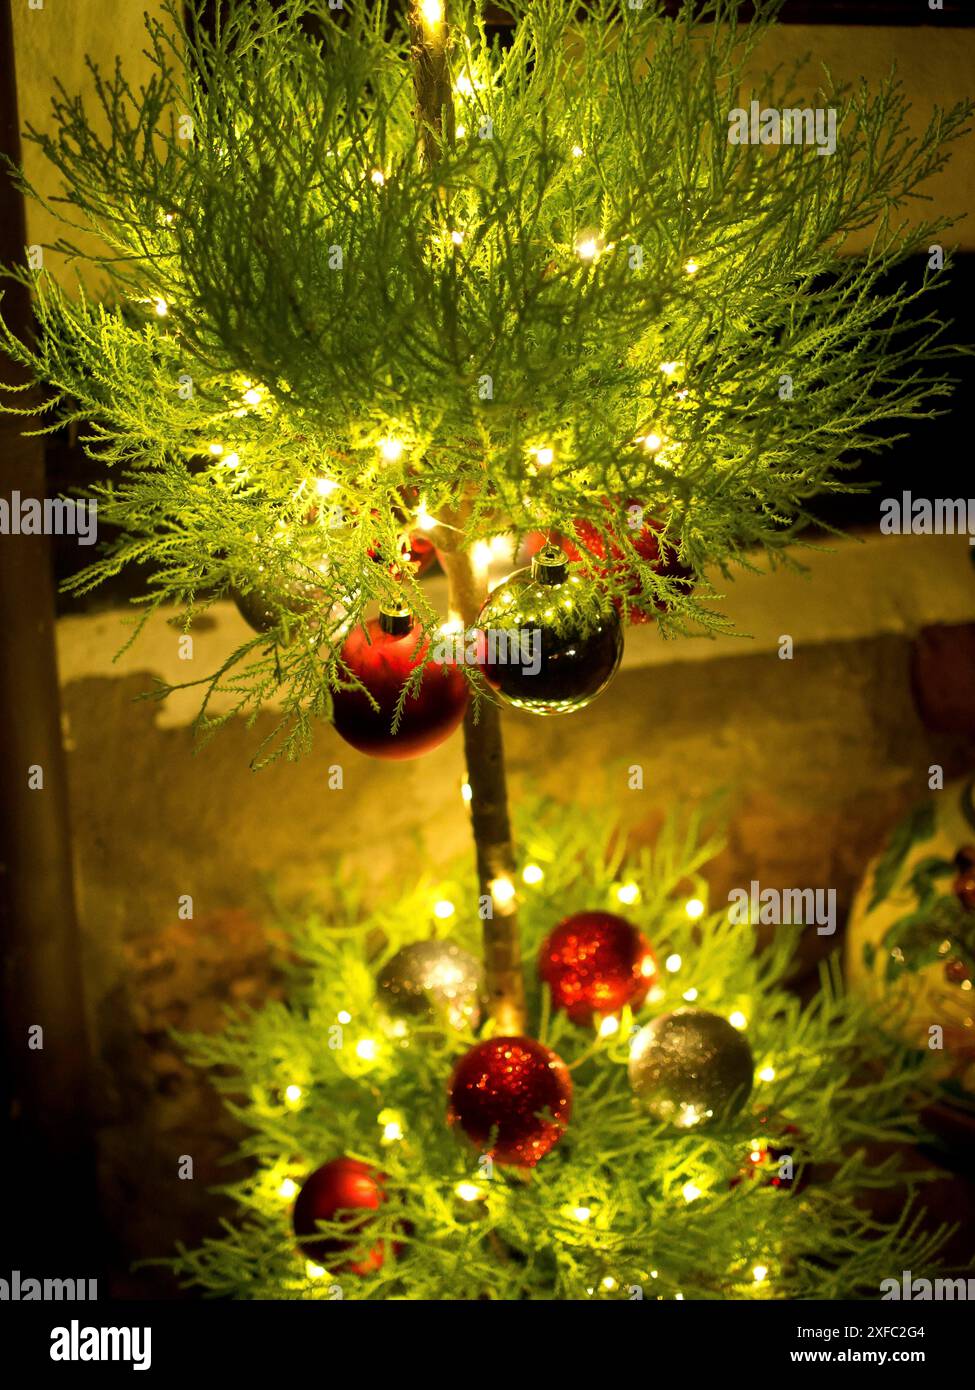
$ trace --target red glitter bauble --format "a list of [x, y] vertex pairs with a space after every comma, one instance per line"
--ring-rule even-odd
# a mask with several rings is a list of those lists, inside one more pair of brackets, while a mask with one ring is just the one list
[[[781, 1191], [797, 1193], [805, 1189], [811, 1180], [811, 1166], [807, 1162], [802, 1166], [793, 1151], [796, 1146], [802, 1147], [802, 1136], [800, 1130], [792, 1124], [786, 1124], [780, 1130], [781, 1137], [773, 1143], [764, 1137], [754, 1140], [750, 1146], [748, 1154], [738, 1174], [729, 1180], [729, 1188], [737, 1187], [744, 1180], [752, 1181], [759, 1180], [761, 1185], [775, 1188]], [[792, 1161], [794, 1175], [790, 1178], [782, 1176], [782, 1162], [785, 1158]]]
[[594, 1016], [612, 1013], [628, 1004], [635, 1009], [642, 1003], [656, 976], [656, 963], [650, 945], [636, 927], [617, 915], [600, 910], [576, 914], [562, 921], [545, 940], [539, 953], [538, 970], [541, 980], [550, 986], [553, 1007], [565, 1009], [572, 1021], [579, 1024], [589, 1024]]
[[[343, 1155], [320, 1166], [306, 1179], [296, 1199], [293, 1212], [293, 1225], [296, 1236], [301, 1240], [300, 1251], [306, 1258], [326, 1266], [333, 1273], [348, 1272], [364, 1276], [379, 1269], [384, 1260], [384, 1245], [380, 1241], [360, 1259], [336, 1264], [335, 1259], [360, 1244], [362, 1234], [370, 1218], [359, 1213], [374, 1211], [386, 1200], [382, 1185], [382, 1175], [370, 1165]], [[341, 1220], [350, 1230], [349, 1238], [321, 1236], [317, 1239], [304, 1239], [318, 1234], [318, 1221]]]
[[492, 1038], [473, 1047], [456, 1065], [449, 1085], [448, 1121], [459, 1125], [470, 1140], [484, 1151], [494, 1134], [494, 1146], [488, 1151], [497, 1162], [532, 1168], [561, 1138], [571, 1113], [572, 1085], [567, 1067], [558, 1055], [537, 1041], [525, 1036]]
[[[655, 612], [667, 611], [667, 600], [646, 596], [628, 550], [632, 550], [639, 558], [649, 564], [656, 575], [677, 581], [680, 592], [689, 593], [693, 590], [693, 572], [679, 562], [673, 546], [667, 546], [662, 554], [659, 537], [663, 529], [662, 522], [648, 517], [637, 527], [625, 527], [630, 544], [620, 543], [605, 526], [609, 542], [595, 522], [585, 519], [573, 521], [574, 539], [560, 535], [553, 537], [573, 562], [578, 562], [584, 550], [596, 563], [593, 567], [597, 578], [611, 577], [616, 587], [629, 580], [627, 618], [632, 625], [650, 622]], [[531, 555], [548, 542], [548, 536], [534, 532], [525, 541], [525, 553]], [[640, 509], [640, 503], [632, 500], [625, 504], [624, 510], [629, 514], [632, 508]], [[622, 599], [614, 598], [616, 609], [622, 614]], [[606, 501], [606, 509], [613, 509], [617, 504]]]
[[[351, 631], [342, 648], [342, 659], [369, 691], [379, 707], [375, 709], [362, 689], [348, 688], [333, 692], [333, 722], [338, 733], [358, 751], [376, 757], [394, 760], [416, 757], [441, 744], [460, 725], [468, 705], [469, 686], [456, 664], [427, 661], [428, 648], [419, 625], [411, 621], [403, 634], [384, 630], [385, 615]], [[404, 685], [417, 666], [426, 663], [419, 691], [407, 697], [396, 733], [392, 730], [393, 717]]]

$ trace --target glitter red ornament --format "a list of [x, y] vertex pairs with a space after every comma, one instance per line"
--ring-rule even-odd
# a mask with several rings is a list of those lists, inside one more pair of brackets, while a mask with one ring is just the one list
[[[301, 1242], [300, 1251], [306, 1258], [326, 1266], [333, 1273], [346, 1272], [363, 1275], [379, 1270], [384, 1261], [384, 1243], [379, 1242], [358, 1259], [336, 1263], [336, 1259], [361, 1244], [362, 1233], [369, 1223], [368, 1212], [376, 1210], [386, 1199], [382, 1185], [382, 1175], [368, 1164], [343, 1155], [326, 1163], [313, 1171], [305, 1181], [296, 1199], [293, 1212], [293, 1229]], [[350, 1233], [348, 1237], [320, 1235], [317, 1222], [337, 1220], [348, 1226]]]
[[795, 1125], [787, 1124], [780, 1130], [781, 1138], [774, 1143], [763, 1137], [755, 1140], [750, 1144], [748, 1154], [737, 1175], [729, 1179], [729, 1187], [735, 1188], [744, 1180], [760, 1180], [761, 1185], [775, 1188], [782, 1191], [797, 1193], [805, 1188], [810, 1180], [810, 1167], [808, 1163], [800, 1167], [800, 1162], [794, 1155], [794, 1148], [802, 1143], [801, 1131]]
[[[443, 742], [460, 725], [468, 705], [469, 687], [460, 669], [454, 663], [428, 660], [429, 643], [423, 639], [421, 627], [408, 613], [390, 611], [351, 632], [342, 647], [342, 660], [371, 694], [379, 708], [374, 707], [362, 689], [344, 688], [333, 693], [333, 722], [338, 733], [358, 751], [376, 757], [397, 761], [422, 755]], [[391, 727], [404, 684], [421, 664], [424, 668], [420, 689], [406, 698], [397, 731]]]
[[969, 911], [975, 911], [975, 846], [965, 846], [956, 853], [955, 863], [959, 872], [952, 885], [953, 891], [964, 908]]
[[573, 1022], [582, 1025], [590, 1023], [594, 1016], [616, 1012], [628, 1003], [635, 1010], [643, 1001], [656, 976], [656, 962], [649, 943], [636, 927], [618, 915], [602, 911], [576, 913], [558, 924], [541, 945], [538, 962], [539, 978], [550, 987], [553, 1007], [564, 1009]]
[[[561, 1139], [571, 1114], [572, 1082], [566, 1065], [558, 1055], [534, 1039], [518, 1036], [493, 1038], [476, 1045], [456, 1064], [449, 1086], [448, 1122], [459, 1125], [470, 1140], [500, 1163], [532, 1168]], [[493, 1147], [486, 1149], [494, 1135]]]
[[[593, 568], [597, 577], [611, 579], [615, 586], [628, 582], [628, 620], [632, 625], [650, 622], [656, 612], [665, 612], [668, 606], [666, 599], [646, 596], [630, 551], [649, 565], [656, 575], [676, 581], [680, 592], [690, 593], [694, 587], [692, 570], [679, 562], [676, 552], [671, 546], [662, 547], [660, 539], [664, 524], [654, 518], [644, 518], [640, 503], [632, 499], [626, 503], [628, 544], [615, 538], [608, 528], [601, 529], [592, 520], [580, 519], [573, 522], [574, 538], [559, 535], [555, 538], [573, 562], [579, 561], [584, 550], [596, 563]], [[526, 542], [526, 553], [532, 555], [546, 543], [546, 537], [536, 532]], [[615, 597], [614, 603], [619, 613], [623, 611], [622, 599]], [[604, 504], [610, 511], [617, 505], [607, 500]], [[635, 525], [628, 525], [632, 516]]]

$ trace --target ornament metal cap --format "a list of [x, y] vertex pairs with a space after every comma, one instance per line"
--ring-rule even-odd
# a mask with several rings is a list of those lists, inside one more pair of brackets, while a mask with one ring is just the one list
[[555, 544], [549, 542], [532, 558], [532, 579], [541, 585], [556, 586], [564, 583], [568, 575], [569, 561], [565, 551]]
[[379, 620], [380, 628], [385, 634], [393, 636], [403, 636], [411, 631], [413, 624], [413, 615], [407, 607], [396, 607], [389, 605], [383, 605], [380, 609]]

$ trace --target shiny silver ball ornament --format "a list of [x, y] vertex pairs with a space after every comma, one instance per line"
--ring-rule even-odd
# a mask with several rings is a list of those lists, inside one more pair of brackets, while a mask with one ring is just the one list
[[670, 1124], [680, 1130], [700, 1129], [731, 1119], [744, 1105], [753, 1087], [754, 1061], [748, 1040], [724, 1018], [704, 1010], [683, 1009], [657, 1018], [641, 1029], [633, 1041], [629, 1062], [629, 1078], [635, 1096], [656, 1120]]
[[384, 966], [377, 979], [377, 1001], [387, 1021], [387, 1029], [394, 1036], [405, 1036], [411, 1023], [428, 1024], [445, 1021], [450, 1027], [459, 1031], [476, 1029], [481, 1019], [481, 1002], [484, 984], [482, 966], [478, 960], [449, 940], [431, 939], [408, 944], [401, 948]]
[[588, 580], [571, 572], [569, 559], [559, 546], [547, 545], [534, 556], [531, 567], [517, 571], [490, 593], [478, 616], [478, 664], [487, 681], [507, 704], [544, 716], [570, 713], [584, 708], [607, 687], [618, 667], [623, 653], [623, 637], [619, 617], [611, 602]]

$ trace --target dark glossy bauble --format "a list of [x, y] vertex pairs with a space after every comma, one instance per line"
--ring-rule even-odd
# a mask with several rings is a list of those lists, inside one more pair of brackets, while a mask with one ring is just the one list
[[391, 1032], [396, 1036], [407, 1033], [410, 1023], [431, 1024], [445, 1023], [455, 1030], [475, 1030], [480, 1022], [484, 977], [482, 964], [451, 940], [429, 939], [406, 944], [390, 958], [377, 977], [377, 1001]]
[[304, 617], [317, 608], [325, 609], [326, 597], [322, 585], [309, 578], [289, 579], [284, 585], [269, 582], [231, 588], [229, 592], [239, 612], [249, 626], [259, 633], [269, 633], [281, 627], [286, 618]]
[[653, 1020], [636, 1034], [629, 1059], [629, 1079], [636, 1097], [655, 1119], [682, 1130], [701, 1129], [728, 1120], [740, 1111], [752, 1090], [754, 1070], [752, 1053], [746, 1038], [723, 1017], [703, 1010], [682, 1009]]
[[[348, 1272], [360, 1275], [372, 1273], [383, 1265], [385, 1250], [383, 1242], [379, 1242], [356, 1260], [343, 1259], [347, 1252], [361, 1244], [370, 1219], [368, 1213], [376, 1211], [385, 1200], [381, 1174], [370, 1165], [343, 1155], [324, 1164], [312, 1172], [301, 1187], [293, 1208], [293, 1228], [300, 1241], [300, 1252], [305, 1258], [325, 1266], [333, 1273]], [[338, 1220], [349, 1227], [350, 1235], [314, 1238], [318, 1232], [318, 1221]]]
[[565, 1010], [572, 1022], [588, 1025], [594, 1017], [616, 1012], [628, 1004], [635, 1010], [643, 1002], [656, 974], [655, 958], [648, 942], [636, 927], [618, 915], [601, 911], [576, 913], [558, 924], [545, 940], [539, 952], [538, 969], [540, 979], [549, 985], [553, 1007]]
[[[342, 647], [342, 659], [371, 693], [379, 708], [374, 708], [363, 691], [351, 687], [333, 693], [333, 719], [336, 730], [352, 747], [371, 756], [392, 760], [413, 758], [429, 751], [449, 737], [462, 722], [469, 699], [469, 685], [457, 665], [428, 660], [429, 644], [425, 641], [419, 624], [412, 622], [404, 633], [384, 631], [382, 617], [352, 631]], [[417, 666], [425, 666], [419, 691], [407, 697], [396, 733], [391, 726], [402, 689]]]
[[578, 575], [571, 574], [566, 556], [558, 547], [546, 547], [535, 556], [530, 568], [517, 571], [489, 594], [477, 620], [479, 665], [487, 681], [508, 704], [544, 716], [581, 711], [606, 688], [619, 666], [623, 649], [622, 632], [616, 610]]
[[559, 1056], [534, 1039], [519, 1036], [493, 1038], [476, 1045], [456, 1064], [449, 1086], [448, 1122], [460, 1127], [470, 1140], [499, 1163], [532, 1168], [561, 1139], [571, 1114], [572, 1084], [567, 1067]]

